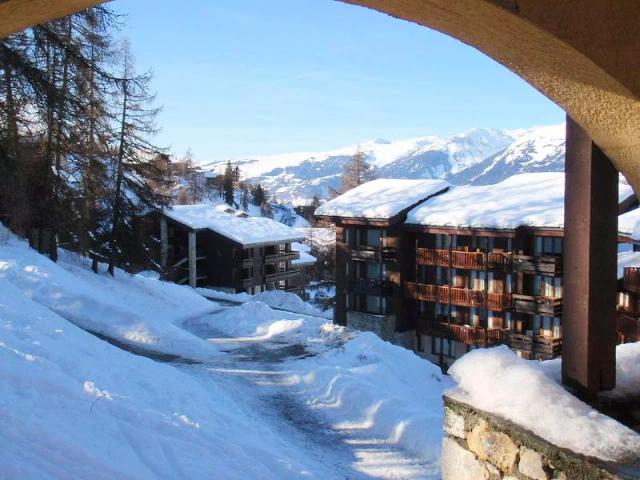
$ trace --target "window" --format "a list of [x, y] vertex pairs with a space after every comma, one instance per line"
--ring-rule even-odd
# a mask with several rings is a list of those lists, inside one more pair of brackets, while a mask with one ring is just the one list
[[562, 282], [562, 278], [558, 277], [554, 278], [553, 279], [554, 293], [554, 297], [557, 298], [562, 298], [563, 294]]
[[380, 296], [368, 295], [366, 297], [366, 311], [370, 313], [381, 313]]
[[351, 234], [352, 228], [350, 227], [344, 227], [344, 242], [349, 245], [351, 244], [352, 232]]
[[345, 307], [348, 311], [350, 308], [350, 297], [348, 293], [345, 293]]
[[561, 328], [561, 321], [560, 317], [553, 317], [553, 336], [559, 339], [562, 335]]
[[432, 337], [432, 353], [438, 355], [442, 354], [442, 339], [438, 337]]
[[367, 229], [366, 232], [366, 236], [367, 241], [366, 244], [370, 246], [376, 246], [380, 245], [380, 230], [374, 229]]
[[563, 239], [558, 237], [556, 237], [555, 239], [554, 237], [553, 248], [553, 253], [557, 255], [561, 255], [563, 252]]
[[452, 341], [448, 339], [442, 339], [442, 344], [443, 342], [442, 349], [443, 353], [445, 356], [452, 357], [454, 356], [453, 351], [453, 341]]
[[541, 326], [541, 319], [540, 315], [534, 315], [533, 320], [533, 326], [532, 331], [533, 329], [533, 335], [539, 335], [540, 330]]
[[504, 328], [510, 330], [511, 330], [512, 326], [511, 319], [511, 312], [505, 312], [504, 315]]
[[507, 293], [511, 293], [513, 292], [513, 288], [512, 284], [513, 280], [513, 277], [511, 273], [508, 273], [506, 277], [506, 291]]
[[381, 277], [382, 273], [382, 267], [381, 263], [373, 262], [367, 262], [366, 267], [367, 271], [366, 274], [366, 278], [371, 279], [378, 279]]

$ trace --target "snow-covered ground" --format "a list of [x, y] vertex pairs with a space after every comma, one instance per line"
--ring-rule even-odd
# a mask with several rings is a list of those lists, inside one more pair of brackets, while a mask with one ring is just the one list
[[[0, 229], [0, 464], [3, 478], [163, 479], [438, 478], [441, 425], [441, 393], [450, 383], [435, 367], [403, 349], [386, 343], [371, 334], [358, 334], [332, 325], [327, 319], [273, 309], [255, 297], [238, 306], [223, 305], [207, 300], [189, 288], [117, 271], [115, 278], [93, 273], [83, 259], [64, 252], [58, 265], [30, 250], [26, 244]], [[112, 345], [85, 330], [112, 338]]]
[[[449, 372], [459, 385], [446, 393], [451, 397], [511, 420], [555, 444], [583, 454], [611, 461], [637, 461], [640, 457], [640, 435], [615, 420], [600, 413], [571, 394], [561, 386], [561, 359], [556, 359], [541, 363], [523, 360], [504, 345], [496, 348], [472, 351], [453, 364]], [[636, 370], [640, 360], [640, 343], [617, 346], [617, 388], [608, 394], [614, 398], [637, 397], [640, 393], [640, 373]]]

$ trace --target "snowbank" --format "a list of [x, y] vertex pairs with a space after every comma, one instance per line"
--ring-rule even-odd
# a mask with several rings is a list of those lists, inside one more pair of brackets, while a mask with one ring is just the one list
[[61, 250], [58, 264], [29, 248], [25, 242], [16, 238], [0, 226], [7, 238], [0, 245], [0, 279], [13, 286], [22, 296], [39, 304], [84, 329], [109, 337], [134, 348], [193, 359], [204, 359], [216, 353], [216, 349], [197, 337], [177, 327], [174, 323], [190, 317], [206, 314], [219, 308], [187, 288], [143, 276], [130, 275], [118, 269], [114, 278], [105, 273], [97, 275], [92, 272], [84, 258]]
[[297, 242], [293, 242], [291, 246], [293, 251], [299, 252], [300, 258], [292, 261], [292, 265], [299, 266], [307, 266], [315, 264], [317, 261], [316, 257], [310, 254], [311, 247], [303, 243]]
[[224, 205], [196, 204], [198, 205], [177, 205], [163, 211], [166, 216], [193, 229], [209, 229], [235, 241], [246, 247], [263, 244], [284, 242], [299, 241], [304, 239], [295, 229], [266, 217], [253, 217]]
[[[458, 384], [457, 388], [448, 391], [447, 395], [483, 410], [499, 415], [516, 423], [554, 444], [582, 454], [610, 461], [618, 461], [636, 457], [640, 451], [640, 435], [612, 419], [599, 413], [569, 393], [558, 382], [560, 361], [554, 361], [556, 374], [548, 371], [537, 363], [521, 359], [505, 346], [495, 348], [474, 350], [455, 362], [449, 371]], [[632, 385], [639, 380], [639, 375], [631, 371], [640, 359], [640, 345], [622, 349], [623, 372], [622, 385]]]
[[259, 302], [275, 308], [314, 317], [319, 317], [325, 319], [332, 319], [332, 312], [319, 309], [305, 302], [297, 295], [293, 293], [278, 290], [268, 291], [259, 294], [251, 295], [244, 293], [240, 293], [234, 294], [208, 288], [197, 288], [196, 291], [204, 297], [213, 300], [217, 300], [236, 303], [255, 302]]
[[404, 210], [429, 197], [437, 194], [446, 189], [449, 185], [446, 181], [440, 180], [376, 179], [365, 183], [320, 206], [315, 212], [316, 216], [361, 217], [374, 219], [388, 219]]
[[[276, 480], [302, 478], [312, 469], [323, 471], [322, 465], [257, 414], [254, 403], [239, 401], [229, 383], [212, 381], [205, 383], [171, 366], [127, 353], [81, 330], [51, 310], [33, 300], [5, 277], [0, 277], [0, 376], [2, 383], [0, 402], [0, 462], [3, 478], [146, 479], [234, 479], [260, 478]], [[0, 252], [5, 255], [6, 247], [0, 245]]]
[[291, 377], [291, 383], [297, 385], [302, 396], [310, 406], [328, 419], [336, 430], [360, 430], [397, 445], [424, 459], [436, 461], [439, 457], [442, 434], [442, 392], [453, 384], [450, 378], [442, 375], [438, 367], [420, 358], [410, 351], [384, 341], [369, 331], [357, 334], [340, 348], [328, 350], [320, 355], [297, 361], [289, 367], [294, 373]]

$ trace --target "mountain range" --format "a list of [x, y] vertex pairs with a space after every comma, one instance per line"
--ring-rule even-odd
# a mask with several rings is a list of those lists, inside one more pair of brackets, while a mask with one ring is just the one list
[[[474, 129], [450, 136], [427, 136], [395, 141], [377, 139], [327, 152], [304, 152], [237, 159], [231, 159], [232, 164], [239, 167], [242, 177], [261, 184], [279, 201], [305, 205], [316, 193], [322, 198], [331, 197], [331, 190], [339, 186], [343, 166], [358, 149], [362, 151], [373, 168], [375, 175], [380, 178], [441, 178], [457, 185], [483, 185], [496, 183], [515, 174], [527, 172], [564, 171], [565, 125], [561, 124], [514, 130]], [[204, 170], [222, 172], [227, 160], [201, 165]]]

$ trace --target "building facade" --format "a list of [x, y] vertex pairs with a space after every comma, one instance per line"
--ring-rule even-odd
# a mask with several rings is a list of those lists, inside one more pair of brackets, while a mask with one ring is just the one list
[[301, 283], [301, 268], [295, 264], [300, 258], [300, 253], [292, 249], [292, 242], [303, 241], [303, 236], [288, 226], [267, 218], [250, 217], [245, 213], [224, 206], [196, 205], [177, 206], [165, 211], [160, 221], [161, 233], [161, 262], [166, 278], [181, 284], [187, 284], [193, 287], [210, 287], [235, 293], [240, 292], [256, 293], [275, 289], [299, 292]]
[[[563, 203], [564, 174], [524, 174], [489, 187], [452, 187], [438, 192], [385, 220], [339, 215], [341, 204], [348, 203], [338, 197], [319, 208], [316, 214], [322, 219], [334, 221], [337, 229], [335, 322], [363, 330], [373, 331], [384, 339], [413, 348], [420, 355], [445, 368], [470, 350], [505, 344], [523, 358], [546, 360], [562, 354], [564, 219]], [[637, 266], [625, 268], [624, 279], [620, 280], [619, 317], [612, 327], [618, 330], [620, 341], [637, 340], [640, 290], [640, 258]], [[620, 222], [619, 243], [632, 243], [631, 234], [634, 219]], [[416, 200], [412, 197], [407, 199], [406, 206]], [[358, 198], [358, 187], [352, 196]], [[518, 202], [508, 200], [522, 197]]]

